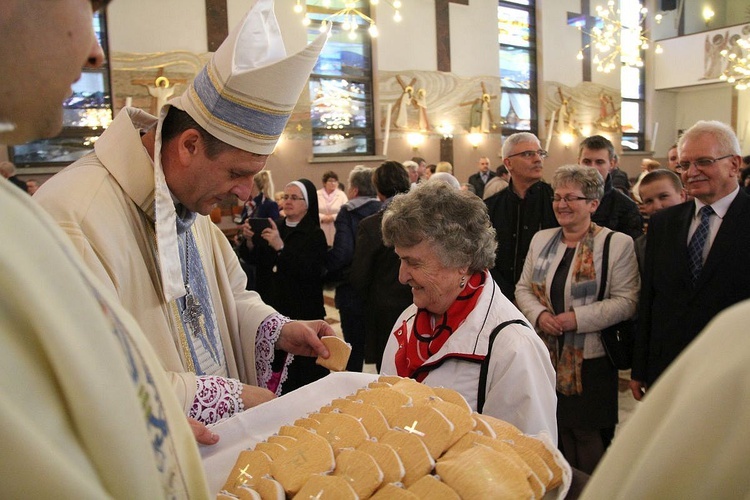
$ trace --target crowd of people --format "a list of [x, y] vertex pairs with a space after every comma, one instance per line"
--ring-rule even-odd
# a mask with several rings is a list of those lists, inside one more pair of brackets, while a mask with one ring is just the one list
[[[354, 347], [350, 371], [374, 361], [380, 371], [458, 390], [474, 410], [505, 419], [529, 434], [547, 433], [575, 469], [594, 474], [584, 496], [620, 498], [748, 494], [744, 418], [748, 412], [742, 321], [750, 306], [750, 196], [742, 185], [740, 144], [732, 128], [720, 122], [699, 121], [679, 138], [669, 170], [653, 168], [638, 179], [638, 204], [614, 183], [618, 159], [612, 143], [601, 135], [584, 138], [579, 145], [579, 164], [557, 167], [550, 186], [543, 179], [544, 152], [536, 135], [524, 132], [507, 137], [502, 149], [503, 169], [491, 174], [487, 157], [479, 161], [479, 173], [462, 186], [447, 161], [430, 166], [421, 158], [352, 169], [345, 195], [334, 172], [325, 173], [321, 190], [306, 178], [288, 183], [278, 201], [272, 201], [273, 183], [264, 166], [292, 110], [325, 41], [323, 34], [298, 54], [235, 58], [245, 42], [283, 46], [269, 0], [259, 0], [186, 91], [168, 102], [159, 118], [129, 107], [117, 115], [89, 155], [48, 180], [31, 199], [6, 180], [0, 181], [0, 204], [13, 223], [0, 226], [3, 241], [0, 312], [2, 437], [10, 453], [0, 454], [3, 493], [11, 497], [205, 498], [209, 495], [196, 444], [213, 445], [218, 439], [206, 426], [320, 378], [311, 357], [329, 357], [321, 337], [335, 334], [324, 319], [323, 286], [335, 285], [344, 336]], [[0, 69], [17, 77], [0, 81], [0, 141], [9, 145], [56, 135], [61, 127], [61, 104], [83, 67], [102, 65], [102, 51], [91, 28], [92, 10], [108, 3], [67, 0], [48, 4], [16, 0], [0, 19], [5, 39], [22, 53], [0, 52]], [[616, 440], [618, 372], [608, 359], [599, 334], [605, 327], [638, 315], [630, 389], [643, 406]], [[232, 244], [207, 216], [217, 203], [230, 196], [244, 200], [241, 236]], [[238, 105], [270, 116], [248, 121], [234, 110]], [[696, 451], [718, 458], [712, 467], [701, 469]], [[506, 184], [484, 199], [491, 181], [502, 178]], [[263, 75], [282, 64], [284, 82]], [[710, 422], [691, 409], [710, 406]]]

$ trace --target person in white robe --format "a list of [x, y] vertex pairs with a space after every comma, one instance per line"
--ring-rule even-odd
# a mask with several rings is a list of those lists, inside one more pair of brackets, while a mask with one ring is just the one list
[[225, 235], [206, 217], [219, 202], [236, 196], [244, 201], [250, 196], [253, 176], [265, 166], [326, 39], [323, 34], [297, 54], [286, 57], [271, 0], [257, 0], [183, 95], [167, 102], [158, 119], [133, 108], [124, 108], [95, 144], [95, 151], [54, 176], [34, 196], [58, 221], [92, 270], [138, 320], [171, 377], [173, 386], [186, 414], [202, 422], [212, 423], [274, 397], [281, 389], [291, 355], [329, 355], [318, 336], [334, 334], [324, 321], [292, 322], [264, 304], [255, 292], [245, 291], [246, 277]]
[[[207, 484], [191, 429], [156, 356], [134, 319], [126, 312], [90, 272], [58, 226], [39, 206], [4, 179], [0, 179], [0, 242], [0, 413], [1, 417], [0, 490], [5, 498], [208, 498]], [[62, 99], [84, 66], [100, 67], [104, 56], [92, 29], [92, 3], [75, 1], [46, 2], [5, 0], [0, 25], [4, 43], [14, 51], [0, 51], [0, 71], [15, 77], [0, 79], [0, 142], [13, 145], [57, 134], [62, 126]]]

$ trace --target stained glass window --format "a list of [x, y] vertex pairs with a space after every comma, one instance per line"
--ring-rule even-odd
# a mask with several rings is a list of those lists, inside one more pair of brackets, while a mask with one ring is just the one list
[[[643, 66], [638, 67], [629, 65], [624, 61], [621, 66], [621, 83], [622, 105], [621, 119], [622, 131], [622, 150], [645, 150], [645, 94], [644, 90], [645, 78], [645, 70]], [[638, 0], [620, 0], [620, 19], [624, 27], [637, 27], [642, 6]], [[637, 30], [623, 30], [621, 44], [625, 47], [636, 47], [632, 50], [640, 51], [640, 57], [644, 59], [645, 55], [637, 44]], [[623, 60], [636, 58], [638, 54], [627, 54], [624, 48], [623, 53]]]
[[536, 72], [535, 7], [533, 0], [519, 1], [499, 0], [498, 5], [498, 33], [501, 86], [502, 90], [500, 104], [503, 136], [507, 136], [518, 131], [529, 131], [536, 134], [538, 128], [536, 107], [537, 97]]
[[[343, 0], [331, 0], [328, 6], [317, 5], [319, 2], [308, 1], [307, 14], [311, 22], [308, 28], [308, 39], [312, 40], [319, 35], [321, 24], [325, 21], [331, 31], [331, 35], [314, 69], [309, 82], [309, 93], [311, 104], [311, 118], [314, 156], [336, 156], [373, 155], [375, 151], [372, 102], [371, 42], [367, 22], [359, 16], [350, 16], [345, 20], [333, 17], [330, 23], [330, 16], [345, 7]], [[357, 9], [368, 15], [369, 2], [359, 2]], [[350, 31], [352, 23], [356, 24], [356, 30]]]

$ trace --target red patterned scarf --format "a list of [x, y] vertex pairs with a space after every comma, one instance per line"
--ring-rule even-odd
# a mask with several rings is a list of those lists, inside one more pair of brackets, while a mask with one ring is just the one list
[[[438, 322], [427, 309], [418, 309], [410, 333], [406, 321], [401, 325], [397, 331], [393, 333], [399, 342], [399, 348], [396, 353], [395, 362], [398, 375], [404, 377], [409, 377], [433, 355], [438, 352], [453, 333], [464, 321], [469, 314], [473, 310], [484, 287], [486, 279], [485, 272], [473, 273], [464, 289]], [[417, 375], [416, 379], [421, 382], [426, 376], [429, 371], [423, 371]]]

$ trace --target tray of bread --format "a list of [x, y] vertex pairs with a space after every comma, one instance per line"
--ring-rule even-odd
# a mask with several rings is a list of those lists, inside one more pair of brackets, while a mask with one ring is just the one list
[[344, 372], [337, 373], [217, 424], [212, 430], [222, 436], [218, 445], [201, 449], [212, 493], [222, 500], [238, 498], [285, 499], [428, 498], [432, 499], [485, 498], [564, 498], [571, 482], [571, 469], [547, 435], [527, 436], [511, 424], [495, 418], [473, 412], [461, 395], [451, 389], [433, 388], [409, 379]]

